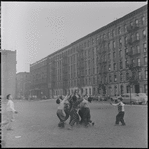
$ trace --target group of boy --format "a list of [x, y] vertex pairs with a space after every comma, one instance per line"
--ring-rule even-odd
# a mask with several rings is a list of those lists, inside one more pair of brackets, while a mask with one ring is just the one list
[[57, 111], [57, 115], [60, 121], [58, 125], [58, 127], [64, 128], [65, 122], [70, 116], [69, 126], [68, 128], [69, 130], [72, 129], [75, 124], [85, 125], [83, 126], [87, 127], [91, 124], [94, 125], [94, 124], [91, 120], [90, 110], [89, 106], [89, 102], [91, 102], [92, 101], [88, 99], [87, 95], [82, 96], [77, 93], [79, 92], [75, 91], [73, 94], [69, 95], [68, 94], [63, 98], [61, 95], [56, 101], [56, 103], [59, 104]]

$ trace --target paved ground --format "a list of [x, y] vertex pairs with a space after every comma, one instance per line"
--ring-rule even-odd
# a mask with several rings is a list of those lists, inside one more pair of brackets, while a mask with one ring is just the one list
[[[6, 142], [6, 147], [125, 147], [146, 148], [148, 143], [147, 140], [148, 139], [147, 134], [148, 130], [147, 129], [147, 125], [148, 121], [147, 116], [147, 105], [125, 105], [125, 112], [126, 110], [125, 116], [126, 126], [114, 126], [115, 118], [116, 113], [117, 115], [117, 107], [109, 105], [109, 103], [93, 102], [90, 105], [92, 119], [95, 123], [95, 125], [88, 128], [74, 126], [73, 130], [67, 130], [69, 119], [66, 123], [66, 128], [62, 129], [58, 128], [57, 125], [59, 121], [56, 115], [57, 106], [54, 100], [47, 100], [43, 101], [15, 101], [15, 107], [19, 113], [15, 115], [15, 120], [13, 124], [14, 131], [6, 131], [4, 126], [3, 129], [3, 137]], [[3, 112], [3, 119], [5, 119], [5, 111], [1, 111]], [[6, 104], [2, 104], [3, 110]]]

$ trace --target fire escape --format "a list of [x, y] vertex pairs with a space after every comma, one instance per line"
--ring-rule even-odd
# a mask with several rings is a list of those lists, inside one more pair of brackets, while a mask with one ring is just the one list
[[141, 54], [141, 52], [136, 50], [135, 47], [133, 51], [131, 48], [132, 47], [141, 41], [140, 40], [138, 37], [135, 36], [132, 40], [131, 35], [135, 33], [136, 33], [136, 32], [139, 28], [140, 27], [136, 25], [132, 26], [129, 26], [127, 30], [130, 36], [130, 38], [128, 40], [128, 53], [127, 51], [126, 56], [129, 60], [129, 64], [127, 66], [129, 70], [130, 70], [132, 75], [129, 78], [129, 85], [131, 88], [134, 84], [135, 88], [135, 92], [139, 92], [139, 82], [142, 78], [143, 77], [139, 78], [139, 72], [141, 72], [141, 64], [138, 65], [137, 63], [132, 60], [136, 60], [136, 57], [139, 57]]
[[62, 60], [62, 75], [63, 83], [62, 87], [63, 89], [63, 93], [66, 94], [67, 93], [68, 85], [67, 87], [68, 81], [68, 56], [67, 55], [63, 55]]
[[106, 48], [105, 44], [106, 46], [106, 40], [104, 39], [100, 41], [99, 42], [100, 51], [99, 49], [98, 53], [98, 58], [99, 56], [98, 62], [100, 70], [99, 74], [100, 76], [100, 81], [98, 83], [99, 85], [98, 86], [99, 90], [102, 90], [104, 95], [106, 94], [107, 79], [107, 72], [108, 74], [107, 69], [107, 61], [105, 57], [106, 57], [106, 52], [107, 54]]
[[78, 69], [78, 81], [77, 85], [80, 90], [81, 88], [81, 92], [82, 92], [82, 88], [84, 85], [84, 59], [83, 52], [83, 48], [80, 48], [78, 52], [78, 59], [77, 63]]
[[52, 94], [52, 98], [54, 96], [54, 92], [56, 81], [56, 64], [55, 60], [52, 60], [51, 67], [51, 84]]

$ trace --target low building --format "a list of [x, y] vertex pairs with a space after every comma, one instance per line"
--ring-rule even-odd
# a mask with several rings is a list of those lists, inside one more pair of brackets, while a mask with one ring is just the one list
[[30, 77], [30, 73], [28, 72], [20, 72], [16, 74], [16, 96], [18, 99], [27, 98], [25, 99], [29, 98], [30, 93], [29, 89], [30, 91], [30, 84], [31, 86]]

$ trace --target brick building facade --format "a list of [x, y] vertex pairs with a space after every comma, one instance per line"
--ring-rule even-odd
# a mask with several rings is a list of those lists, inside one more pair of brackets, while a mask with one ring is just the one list
[[[114, 95], [118, 95], [123, 93], [130, 92], [130, 83], [131, 85], [131, 92], [143, 92], [147, 93], [148, 91], [147, 75], [148, 71], [147, 62], [147, 19], [147, 5], [146, 5], [130, 13], [119, 19], [118, 19], [78, 40], [46, 57], [45, 65], [40, 64], [45, 73], [45, 79], [47, 82], [38, 83], [40, 84], [44, 83], [49, 99], [57, 95], [64, 94], [67, 90], [71, 91], [77, 88], [81, 88], [84, 94], [88, 94], [92, 95], [99, 94]], [[33, 73], [38, 70], [33, 70], [33, 66], [38, 67], [39, 63], [43, 63], [39, 61], [31, 65]], [[40, 71], [37, 73], [41, 73]]]

